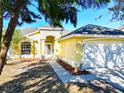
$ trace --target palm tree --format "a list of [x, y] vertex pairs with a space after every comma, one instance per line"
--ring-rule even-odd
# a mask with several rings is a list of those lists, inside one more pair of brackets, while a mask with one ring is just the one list
[[2, 33], [2, 24], [3, 20], [2, 17], [3, 15], [2, 9], [4, 9], [4, 13], [10, 20], [10, 21], [7, 28], [6, 32], [3, 38], [2, 45], [0, 53], [0, 75], [4, 66], [4, 64], [8, 49], [9, 49], [10, 43], [11, 42], [14, 31], [17, 25], [21, 25], [25, 22], [27, 23], [31, 23], [36, 21], [36, 18], [40, 18], [41, 17], [37, 14], [35, 14], [35, 11], [29, 9], [29, 6], [35, 6], [39, 11], [40, 15], [44, 16], [46, 20], [49, 24], [54, 26], [58, 26], [62, 27], [62, 22], [64, 21], [68, 22], [70, 21], [75, 27], [77, 23], [77, 14], [78, 8], [82, 7], [84, 9], [97, 7], [98, 8], [105, 5], [110, 1], [108, 0], [33, 0], [35, 2], [39, 5], [38, 6], [33, 3], [32, 0], [6, 0], [1, 0], [0, 5], [0, 29]]
[[1, 43], [2, 35], [3, 23], [3, 4], [2, 0], [0, 0], [0, 50], [1, 48]]

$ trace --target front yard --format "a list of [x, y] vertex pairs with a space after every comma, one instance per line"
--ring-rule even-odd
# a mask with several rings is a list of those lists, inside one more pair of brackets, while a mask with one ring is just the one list
[[0, 77], [0, 93], [95, 93], [105, 93], [112, 92], [117, 93], [118, 91], [109, 84], [108, 84], [103, 81], [93, 80], [95, 81], [84, 83], [76, 83], [62, 84], [60, 80], [59, 80], [57, 76], [49, 64], [45, 62], [39, 62], [41, 63], [35, 62], [22, 62], [20, 63], [10, 63], [6, 65], [1, 76]]

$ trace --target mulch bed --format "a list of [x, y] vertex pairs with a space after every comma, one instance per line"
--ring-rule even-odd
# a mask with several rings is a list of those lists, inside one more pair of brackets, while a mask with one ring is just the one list
[[57, 61], [57, 63], [58, 63], [67, 71], [73, 75], [81, 75], [92, 74], [88, 71], [84, 70], [79, 70], [76, 72], [75, 73], [75, 68], [73, 67], [61, 60]]

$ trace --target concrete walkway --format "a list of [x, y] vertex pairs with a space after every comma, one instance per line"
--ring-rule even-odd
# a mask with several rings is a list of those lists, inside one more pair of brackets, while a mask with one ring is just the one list
[[64, 84], [70, 82], [78, 82], [83, 83], [89, 81], [95, 80], [98, 79], [94, 74], [82, 75], [78, 76], [74, 76], [72, 75], [57, 63], [58, 62], [52, 61], [48, 61], [48, 62], [54, 70], [58, 76], [59, 78]]
[[102, 68], [98, 69], [88, 69], [88, 72], [89, 70], [92, 74], [85, 75], [73, 76], [62, 67], [56, 62], [54, 61], [50, 61], [47, 63], [49, 63], [56, 73], [61, 81], [65, 84], [66, 83], [72, 82], [76, 82], [83, 83], [95, 80], [103, 80], [109, 83], [115, 87], [116, 88], [122, 91], [124, 91], [124, 69], [117, 69], [117, 68], [112, 70], [112, 69], [103, 68], [102, 70]]

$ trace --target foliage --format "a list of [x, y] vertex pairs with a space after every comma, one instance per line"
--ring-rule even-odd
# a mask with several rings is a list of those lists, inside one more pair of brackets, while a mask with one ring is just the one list
[[[15, 55], [16, 54], [20, 54], [20, 43], [23, 38], [23, 37], [20, 30], [16, 29], [14, 32], [14, 33], [10, 47], [10, 49], [11, 47]], [[5, 35], [6, 31], [7, 30], [3, 30], [3, 37]], [[2, 39], [3, 39], [3, 38], [2, 37]]]
[[20, 43], [23, 38], [21, 33], [20, 30], [15, 30], [14, 33], [11, 44], [12, 49], [14, 50], [14, 54], [20, 54]]
[[116, 0], [115, 5], [112, 7], [108, 9], [112, 12], [112, 17], [111, 21], [123, 21], [124, 19], [124, 0]]
[[[7, 11], [4, 14], [4, 18], [8, 19], [9, 18], [10, 18], [12, 13], [15, 9], [16, 5], [20, 5], [22, 6], [20, 10], [18, 12], [20, 16], [19, 15], [18, 25], [20, 25], [21, 26], [24, 22], [29, 23], [36, 22], [37, 17], [39, 19], [44, 18], [41, 16], [44, 16], [46, 21], [50, 24], [54, 26], [58, 26], [62, 27], [62, 23], [63, 21], [70, 22], [75, 26], [76, 26], [77, 22], [77, 11], [78, 13], [80, 6], [82, 9], [93, 8], [99, 8], [107, 5], [110, 1], [111, 0], [32, 0], [34, 1], [30, 0], [21, 0], [20, 2], [16, 2], [16, 0], [3, 0], [4, 7], [5, 5], [4, 11]], [[40, 11], [38, 12], [40, 13], [37, 13], [33, 10], [31, 10], [30, 11], [29, 6], [33, 6]]]
[[55, 25], [60, 26], [62, 26], [62, 21], [70, 22], [69, 21], [75, 26], [76, 26], [77, 22], [77, 11], [78, 13], [80, 6], [82, 9], [93, 8], [99, 8], [106, 5], [109, 1], [110, 0], [39, 0], [39, 7], [38, 7], [40, 12], [45, 16], [46, 21], [50, 23], [52, 25], [57, 26]]

